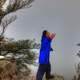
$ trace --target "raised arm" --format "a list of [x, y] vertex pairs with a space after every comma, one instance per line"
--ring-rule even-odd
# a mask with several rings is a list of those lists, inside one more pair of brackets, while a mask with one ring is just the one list
[[49, 37], [51, 40], [55, 37], [56, 33], [51, 33]]

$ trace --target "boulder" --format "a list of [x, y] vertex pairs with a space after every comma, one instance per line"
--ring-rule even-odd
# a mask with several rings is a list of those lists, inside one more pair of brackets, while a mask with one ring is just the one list
[[15, 61], [4, 60], [0, 60], [0, 80], [17, 80], [17, 74], [16, 65]]

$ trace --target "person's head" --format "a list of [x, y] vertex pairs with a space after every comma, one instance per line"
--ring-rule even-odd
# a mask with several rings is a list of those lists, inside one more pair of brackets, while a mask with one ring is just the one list
[[46, 37], [50, 36], [50, 32], [49, 32], [46, 30], [44, 30], [42, 34], [44, 36], [48, 36]]
[[49, 31], [45, 30], [44, 30], [42, 34], [42, 36], [45, 36], [51, 39], [53, 39], [54, 38], [56, 34], [54, 33], [50, 33]]

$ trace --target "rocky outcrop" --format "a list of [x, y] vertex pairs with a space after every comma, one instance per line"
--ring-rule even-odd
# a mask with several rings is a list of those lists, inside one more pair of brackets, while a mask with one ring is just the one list
[[0, 60], [0, 80], [36, 80], [33, 78], [35, 78], [32, 74], [28, 74], [28, 71], [18, 72], [16, 63], [15, 59], [6, 59], [3, 57], [1, 57]]
[[[0, 80], [36, 80], [36, 74], [32, 73], [29, 75], [25, 72], [23, 73], [18, 73], [16, 67], [16, 61], [12, 59], [12, 60], [1, 59], [0, 62]], [[54, 73], [55, 77], [54, 79], [49, 79], [52, 80], [64, 80], [63, 76], [57, 75], [55, 74]], [[42, 79], [45, 80], [45, 77]]]
[[17, 75], [16, 65], [15, 61], [10, 60], [12, 61], [2, 59], [1, 61], [0, 59], [0, 80], [18, 80]]
[[[54, 74], [54, 78], [52, 79], [49, 80], [64, 80], [64, 77], [59, 75]], [[45, 78], [45, 75], [43, 79], [43, 80], [47, 80]]]

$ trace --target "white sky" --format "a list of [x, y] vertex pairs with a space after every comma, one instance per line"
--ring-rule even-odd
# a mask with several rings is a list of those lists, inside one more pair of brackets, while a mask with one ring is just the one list
[[41, 34], [44, 29], [46, 29], [52, 32], [56, 32], [56, 36], [55, 39], [52, 44], [52, 47], [55, 49], [54, 54], [50, 54], [53, 56], [51, 56], [52, 70], [53, 73], [56, 73], [64, 75], [66, 79], [64, 80], [71, 80], [70, 77], [70, 75], [73, 76], [72, 74], [74, 71], [74, 65], [78, 60], [78, 59], [75, 55], [76, 52], [78, 52], [79, 47], [76, 46], [76, 44], [80, 42], [80, 36], [79, 38], [80, 30], [80, 1], [78, 0], [34, 0], [36, 1], [32, 4], [33, 6], [31, 8], [27, 9], [21, 10], [18, 12], [16, 12], [18, 16], [18, 19], [10, 25], [9, 25], [7, 30], [5, 34], [7, 37], [11, 37], [17, 39], [25, 39], [29, 38], [31, 39], [35, 38], [38, 42], [40, 42]]

